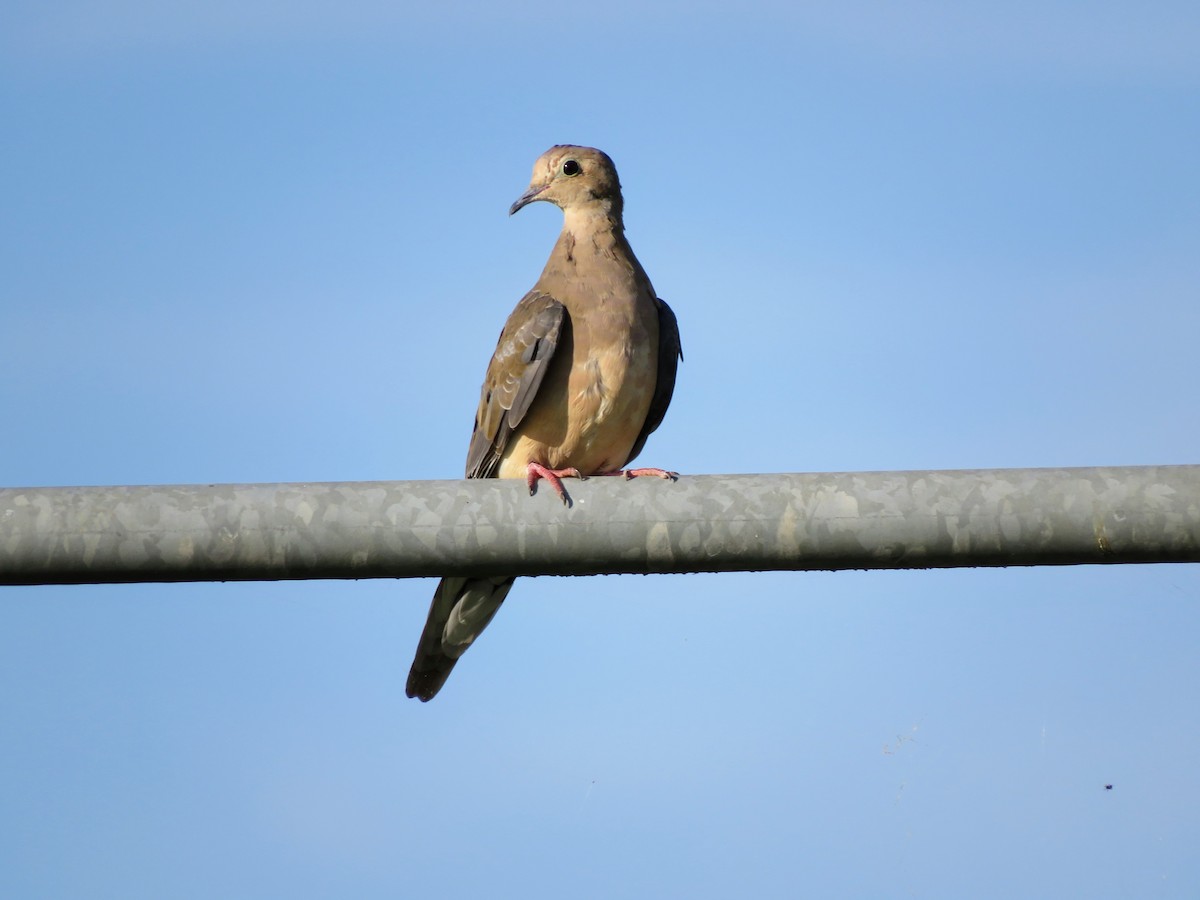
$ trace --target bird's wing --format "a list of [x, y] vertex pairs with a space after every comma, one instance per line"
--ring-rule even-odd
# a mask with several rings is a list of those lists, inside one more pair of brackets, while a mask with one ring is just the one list
[[466, 463], [466, 477], [471, 478], [493, 477], [507, 444], [528, 410], [543, 380], [559, 341], [566, 318], [565, 307], [552, 297], [535, 289], [521, 300], [505, 324], [485, 376]]
[[678, 363], [682, 356], [681, 342], [676, 317], [666, 302], [661, 299], [656, 299], [658, 314], [658, 334], [657, 371], [655, 388], [646, 419], [625, 463], [626, 466], [641, 452], [648, 438], [661, 424], [671, 401], [675, 384]]

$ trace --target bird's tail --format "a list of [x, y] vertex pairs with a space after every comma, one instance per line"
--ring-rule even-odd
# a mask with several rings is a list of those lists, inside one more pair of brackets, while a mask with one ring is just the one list
[[435, 592], [425, 627], [420, 638], [406, 686], [407, 696], [426, 702], [435, 696], [448, 678], [459, 658], [484, 629], [498, 610], [514, 581], [513, 577], [473, 578], [442, 578]]

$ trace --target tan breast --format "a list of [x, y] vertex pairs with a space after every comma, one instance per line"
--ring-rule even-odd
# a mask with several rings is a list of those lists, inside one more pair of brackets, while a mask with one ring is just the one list
[[570, 339], [561, 342], [551, 368], [518, 432], [510, 442], [497, 473], [499, 477], [524, 477], [529, 461], [555, 468], [576, 467], [584, 474], [598, 474], [623, 467], [644, 424], [655, 389], [658, 335], [657, 313], [652, 297], [640, 292], [638, 297], [604, 297], [601, 303], [577, 304], [565, 300], [571, 319]]

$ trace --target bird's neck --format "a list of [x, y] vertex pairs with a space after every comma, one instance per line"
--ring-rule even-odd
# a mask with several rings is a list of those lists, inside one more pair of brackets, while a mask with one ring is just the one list
[[624, 236], [623, 224], [619, 215], [599, 204], [589, 204], [588, 206], [572, 208], [564, 211], [564, 224], [558, 243], [561, 256], [573, 265], [585, 258], [600, 264], [633, 255]]
[[[542, 287], [570, 308], [581, 284], [591, 284], [593, 295], [598, 291], [605, 296], [618, 296], [629, 299], [652, 289], [625, 236], [621, 216], [610, 208], [601, 208], [599, 203], [564, 210], [564, 227], [544, 271], [540, 283]], [[579, 313], [582, 307], [575, 307], [574, 312]]]
[[611, 198], [590, 203], [573, 206], [564, 209], [564, 217], [563, 234], [572, 234], [577, 241], [610, 235], [619, 239], [623, 234], [623, 224], [619, 201], [615, 202]]

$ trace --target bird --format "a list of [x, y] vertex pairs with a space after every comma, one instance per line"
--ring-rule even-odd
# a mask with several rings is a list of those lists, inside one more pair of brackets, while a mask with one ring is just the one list
[[[595, 475], [650, 476], [674, 480], [678, 473], [658, 468], [627, 468], [662, 422], [673, 394], [682, 349], [675, 313], [657, 294], [624, 236], [623, 201], [617, 170], [608, 154], [591, 147], [556, 144], [536, 160], [529, 186], [509, 208], [510, 216], [533, 202], [550, 202], [563, 210], [563, 227], [541, 275], [505, 322], [484, 378], [466, 461], [466, 478], [525, 478], [531, 496], [543, 479], [566, 506], [571, 502], [561, 480]], [[443, 578], [436, 588], [407, 681], [406, 696], [427, 702], [439, 692], [458, 660], [489, 623], [513, 586], [513, 576]]]

